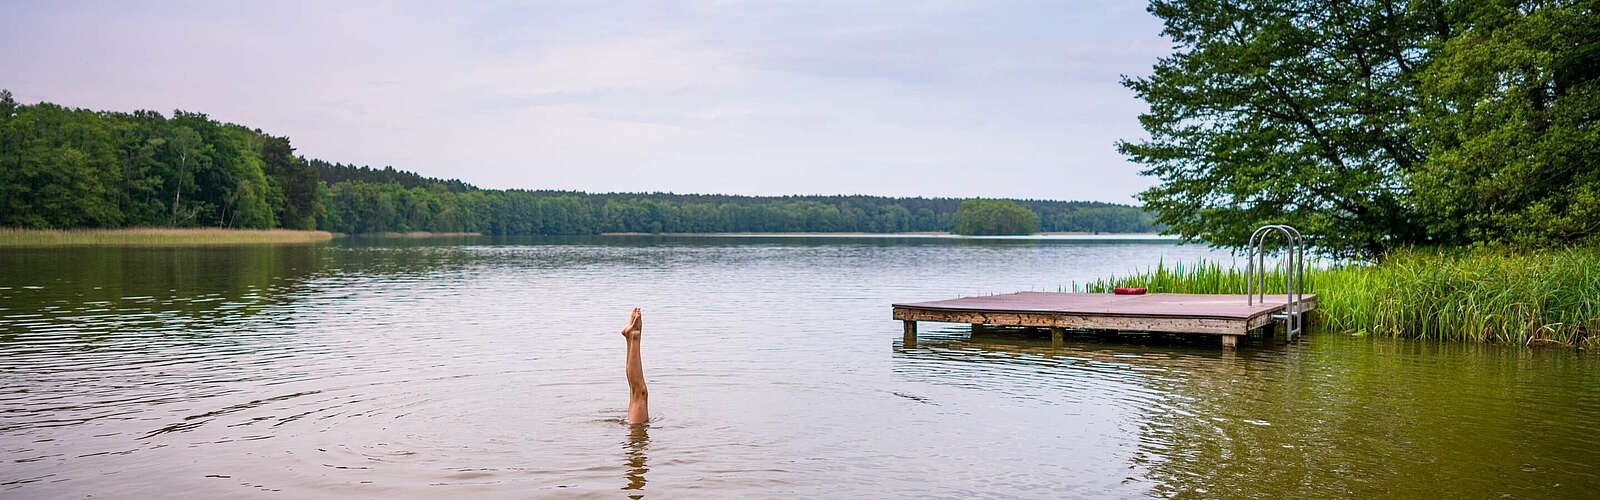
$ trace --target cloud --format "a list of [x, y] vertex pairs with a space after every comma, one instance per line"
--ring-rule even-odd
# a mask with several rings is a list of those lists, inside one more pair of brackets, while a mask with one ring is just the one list
[[334, 161], [389, 166], [496, 187], [765, 194], [836, 193], [1089, 199], [1124, 202], [1151, 182], [1112, 150], [1115, 139], [1137, 137], [1141, 104], [1116, 83], [1120, 74], [1142, 74], [1167, 48], [1155, 21], [1131, 4], [942, 2], [828, 4], [713, 1], [678, 3], [470, 3], [464, 6], [378, 2], [287, 3], [25, 3], [16, 7], [15, 29], [0, 33], [0, 83], [24, 99], [103, 109], [185, 109], [291, 136], [302, 154]]

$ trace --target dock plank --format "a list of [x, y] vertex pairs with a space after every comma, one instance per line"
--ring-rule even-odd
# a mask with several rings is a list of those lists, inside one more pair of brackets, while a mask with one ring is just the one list
[[[895, 320], [954, 322], [992, 325], [1238, 335], [1271, 323], [1271, 314], [1284, 311], [1287, 298], [1283, 295], [1267, 295], [1265, 300], [1248, 304], [1246, 295], [1198, 294], [1160, 294], [1126, 295], [1076, 293], [1020, 292], [1016, 293], [923, 302], [893, 304]], [[1305, 312], [1316, 308], [1316, 295], [1306, 294], [1302, 303]]]

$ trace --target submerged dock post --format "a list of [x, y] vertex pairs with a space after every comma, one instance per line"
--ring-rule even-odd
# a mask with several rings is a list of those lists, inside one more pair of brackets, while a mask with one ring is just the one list
[[917, 335], [917, 328], [915, 320], [903, 320], [903, 326], [904, 330], [903, 339], [903, 344], [907, 347], [911, 347], [915, 346]]
[[1239, 335], [1222, 335], [1222, 348], [1228, 350], [1236, 349], [1238, 341]]
[[1065, 331], [1064, 328], [1058, 327], [1053, 327], [1050, 329], [1051, 333], [1051, 337], [1052, 347], [1056, 347], [1058, 348], [1064, 346], [1064, 335]]

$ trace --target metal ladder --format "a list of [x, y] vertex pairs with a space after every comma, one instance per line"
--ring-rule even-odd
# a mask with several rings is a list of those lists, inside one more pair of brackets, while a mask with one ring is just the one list
[[1273, 315], [1275, 319], [1281, 319], [1285, 322], [1288, 339], [1292, 340], [1303, 332], [1304, 322], [1302, 306], [1304, 282], [1304, 264], [1303, 260], [1304, 244], [1303, 237], [1299, 231], [1288, 225], [1275, 224], [1261, 226], [1252, 235], [1248, 244], [1247, 271], [1247, 304], [1254, 305], [1258, 298], [1264, 305], [1266, 301], [1265, 286], [1267, 273], [1265, 244], [1271, 234], [1282, 234], [1288, 243], [1288, 264], [1285, 278], [1286, 288], [1286, 306], [1282, 313]]

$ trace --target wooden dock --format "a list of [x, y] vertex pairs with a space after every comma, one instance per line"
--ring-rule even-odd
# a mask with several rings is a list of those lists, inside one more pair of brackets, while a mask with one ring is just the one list
[[[1125, 295], [1075, 293], [1021, 292], [1007, 294], [913, 303], [893, 304], [893, 318], [904, 322], [904, 330], [907, 342], [915, 342], [917, 321], [968, 323], [973, 325], [1038, 327], [1052, 329], [1052, 336], [1059, 344], [1065, 329], [1108, 330], [1218, 335], [1226, 349], [1235, 347], [1239, 336], [1274, 322], [1274, 315], [1285, 311], [1287, 298], [1283, 295], [1267, 295], [1264, 301], [1247, 304], [1247, 295], [1197, 294], [1161, 294]], [[1302, 312], [1316, 308], [1316, 295], [1306, 293], [1300, 303]]]

